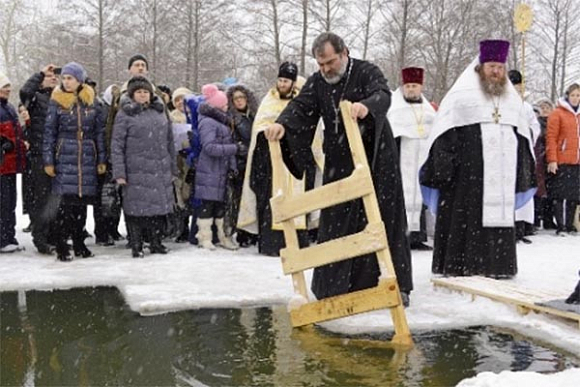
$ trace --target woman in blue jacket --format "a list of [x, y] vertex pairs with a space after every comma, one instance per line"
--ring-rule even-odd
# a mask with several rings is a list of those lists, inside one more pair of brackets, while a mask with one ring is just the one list
[[91, 204], [97, 194], [97, 174], [104, 174], [106, 170], [106, 152], [104, 138], [104, 123], [101, 109], [96, 100], [93, 89], [85, 84], [86, 73], [83, 67], [73, 61], [62, 68], [62, 84], [53, 91], [47, 114], [43, 140], [43, 159], [45, 171], [53, 179], [52, 191], [60, 200], [56, 218], [55, 231], [57, 258], [61, 261], [72, 261], [67, 242], [68, 236], [72, 237], [74, 254], [78, 257], [88, 258], [94, 255], [84, 244], [84, 216], [87, 204]]

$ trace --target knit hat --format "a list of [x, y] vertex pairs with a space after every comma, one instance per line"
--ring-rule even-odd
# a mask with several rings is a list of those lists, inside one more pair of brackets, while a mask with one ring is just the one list
[[292, 80], [293, 82], [297, 80], [298, 70], [297, 65], [291, 62], [283, 62], [280, 66], [279, 68], [278, 75], [279, 78], [286, 78]]
[[412, 83], [423, 84], [424, 70], [424, 69], [416, 67], [407, 67], [402, 70], [402, 74], [403, 84]]
[[134, 62], [140, 60], [145, 62], [147, 69], [149, 69], [148, 61], [147, 60], [145, 56], [141, 54], [136, 54], [129, 59], [128, 65], [128, 69], [130, 69]]
[[485, 40], [480, 42], [480, 52], [479, 59], [480, 63], [493, 62], [505, 63], [509, 52], [510, 42], [503, 40]]
[[222, 107], [227, 106], [228, 102], [226, 94], [218, 89], [216, 85], [212, 84], [207, 84], [202, 87], [202, 93], [207, 103], [212, 106], [219, 109], [224, 108]]
[[517, 85], [522, 83], [522, 74], [517, 70], [510, 70], [508, 73], [508, 77], [510, 81], [513, 85]]
[[63, 76], [65, 75], [69, 75], [73, 77], [80, 83], [84, 83], [86, 79], [87, 75], [87, 74], [83, 66], [75, 62], [70, 62], [65, 65], [62, 69], [61, 75]]
[[11, 84], [10, 80], [9, 79], [4, 73], [0, 72], [0, 88], [2, 88], [6, 86]]
[[153, 98], [153, 87], [150, 81], [146, 78], [142, 76], [135, 76], [129, 80], [127, 87], [127, 93], [131, 99], [133, 99], [134, 93], [138, 90], [143, 89], [147, 90], [151, 94], [151, 98]]
[[186, 95], [193, 94], [193, 92], [187, 88], [183, 87], [179, 87], [173, 92], [172, 97], [172, 101], [175, 105], [175, 100], [179, 97], [183, 97]]

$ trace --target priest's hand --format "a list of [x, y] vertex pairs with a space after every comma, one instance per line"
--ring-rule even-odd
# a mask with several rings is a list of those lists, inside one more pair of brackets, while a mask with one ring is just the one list
[[354, 120], [359, 119], [363, 119], [368, 115], [369, 111], [367, 107], [363, 104], [359, 102], [356, 102], [351, 105], [351, 116]]
[[127, 185], [126, 179], [122, 178], [117, 178], [116, 181], [117, 184], [120, 185]]
[[558, 169], [558, 165], [557, 162], [550, 162], [548, 165], [547, 170], [549, 173], [556, 174]]
[[264, 134], [267, 140], [276, 141], [281, 139], [284, 135], [285, 131], [284, 127], [281, 124], [275, 123], [265, 129]]

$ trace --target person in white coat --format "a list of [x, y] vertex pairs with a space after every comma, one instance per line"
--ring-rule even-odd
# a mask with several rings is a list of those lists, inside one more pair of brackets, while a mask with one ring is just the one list
[[433, 250], [427, 243], [426, 221], [427, 212], [422, 200], [419, 179], [419, 171], [421, 161], [426, 159], [428, 147], [428, 139], [436, 112], [433, 105], [422, 95], [424, 75], [424, 69], [416, 67], [410, 67], [402, 69], [402, 77], [403, 85], [393, 93], [391, 106], [386, 116], [390, 123], [398, 146], [408, 227], [410, 232], [410, 241], [411, 249], [418, 250]]

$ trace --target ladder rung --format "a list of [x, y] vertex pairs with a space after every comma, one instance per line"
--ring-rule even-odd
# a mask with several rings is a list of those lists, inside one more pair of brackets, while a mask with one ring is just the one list
[[336, 262], [362, 255], [372, 253], [387, 248], [386, 239], [385, 225], [381, 222], [367, 225], [364, 230], [358, 233], [343, 237], [303, 249], [289, 248], [281, 249], [280, 254], [282, 261], [283, 269], [285, 274], [290, 274]]
[[270, 199], [272, 209], [273, 223], [280, 223], [311, 212], [362, 197], [374, 193], [374, 189], [368, 167], [360, 167], [354, 169], [353, 173], [348, 177], [340, 180], [306, 192], [302, 194], [290, 196], [275, 196]]
[[382, 279], [376, 287], [327, 298], [306, 304], [296, 309], [290, 311], [292, 323], [294, 327], [302, 326], [335, 319], [380, 309], [391, 308], [400, 305], [400, 297], [396, 278], [390, 277], [391, 278]]

